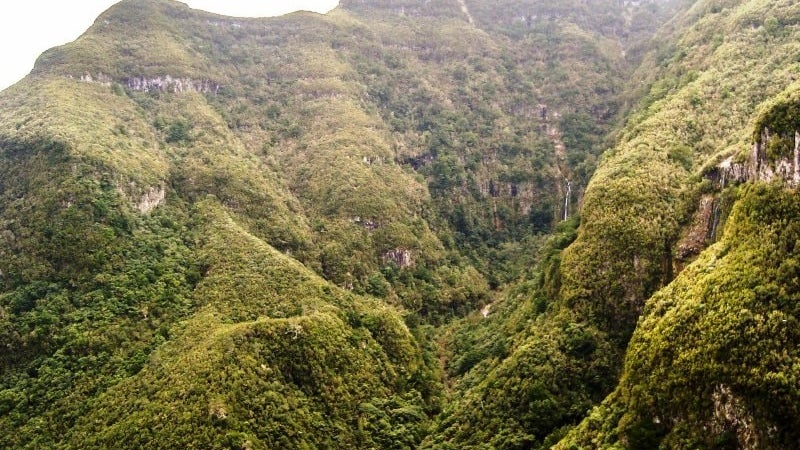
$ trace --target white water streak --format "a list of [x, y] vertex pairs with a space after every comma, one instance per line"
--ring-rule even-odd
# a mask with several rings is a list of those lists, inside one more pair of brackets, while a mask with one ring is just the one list
[[459, 0], [459, 3], [461, 7], [462, 12], [466, 15], [469, 22], [469, 23], [474, 25], [474, 20], [464, 0]]

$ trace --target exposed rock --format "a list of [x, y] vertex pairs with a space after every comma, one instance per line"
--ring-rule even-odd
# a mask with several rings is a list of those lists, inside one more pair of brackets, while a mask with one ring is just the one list
[[359, 216], [354, 216], [351, 220], [352, 223], [359, 224], [369, 231], [373, 231], [380, 227], [380, 223], [377, 222], [377, 220], [368, 218], [363, 219]]
[[745, 182], [770, 182], [776, 179], [782, 179], [790, 188], [797, 188], [800, 184], [800, 130], [796, 130], [790, 140], [793, 148], [792, 155], [770, 159], [767, 152], [767, 146], [772, 136], [769, 129], [765, 128], [761, 133], [759, 139], [755, 142], [745, 162], [736, 162], [733, 156], [729, 157], [706, 173], [706, 177], [712, 181], [719, 187], [724, 187], [729, 183], [737, 184]]
[[394, 262], [397, 266], [403, 268], [412, 267], [414, 264], [412, 252], [409, 250], [401, 249], [397, 249], [391, 250], [385, 253], [383, 257], [384, 263]]
[[174, 78], [169, 75], [161, 77], [148, 78], [144, 77], [135, 77], [127, 79], [125, 83], [128, 88], [134, 91], [140, 91], [145, 92], [156, 91], [178, 93], [183, 93], [192, 92], [217, 94], [220, 87], [218, 83], [208, 80], [197, 80], [189, 78]]
[[222, 21], [215, 21], [207, 20], [206, 23], [212, 26], [224, 28], [229, 27], [233, 28], [238, 29], [242, 28], [242, 24], [238, 22]]
[[470, 24], [474, 24], [476, 22], [475, 21], [468, 8], [464, 0], [458, 0], [461, 10], [467, 18]]
[[[177, 93], [185, 93], [192, 92], [217, 94], [220, 88], [219, 84], [213, 81], [207, 80], [199, 80], [188, 78], [174, 78], [169, 75], [151, 78], [143, 77], [136, 77], [128, 78], [121, 83], [133, 91], [149, 92], [154, 91]], [[106, 86], [111, 86], [114, 81], [110, 76], [100, 73], [94, 75], [87, 73], [80, 76], [80, 81], [88, 83], [100, 84]], [[67, 78], [73, 78], [70, 74]]]
[[718, 217], [718, 201], [711, 195], [706, 195], [701, 198], [697, 211], [694, 214], [690, 225], [682, 238], [675, 247], [675, 257], [678, 263], [686, 261], [692, 257], [697, 255], [711, 243], [712, 243], [716, 233], [716, 224]]
[[714, 410], [714, 416], [711, 424], [712, 432], [716, 434], [721, 434], [726, 431], [735, 433], [738, 443], [738, 448], [745, 450], [761, 448], [759, 445], [760, 440], [754, 422], [754, 418], [748, 411], [743, 402], [732, 392], [731, 388], [723, 384], [719, 384], [715, 389], [712, 395]]
[[385, 158], [381, 156], [364, 156], [362, 159], [363, 163], [367, 165], [384, 165], [385, 162]]
[[708, 178], [718, 186], [724, 188], [728, 183], [738, 184], [749, 180], [746, 164], [734, 162], [734, 157], [730, 156], [716, 166], [706, 174], [706, 178]]
[[520, 214], [529, 214], [537, 194], [536, 190], [532, 182], [496, 182], [493, 180], [478, 179], [475, 188], [482, 198], [496, 198], [513, 200], [518, 205]]
[[80, 81], [90, 83], [94, 83], [101, 84], [106, 86], [110, 86], [113, 80], [108, 76], [104, 74], [100, 73], [94, 75], [87, 73], [80, 76]]
[[161, 186], [149, 188], [141, 197], [136, 206], [141, 213], [148, 213], [163, 202], [165, 198], [165, 189], [163, 185]]
[[793, 136], [788, 136], [792, 139], [793, 155], [782, 157], [772, 160], [769, 159], [767, 153], [767, 145], [771, 138], [769, 129], [765, 128], [762, 132], [759, 140], [754, 143], [750, 160], [751, 164], [751, 172], [750, 176], [751, 180], [755, 180], [769, 182], [776, 178], [783, 179], [791, 188], [796, 188], [800, 182], [800, 131], [795, 131]]
[[406, 164], [410, 164], [414, 170], [418, 170], [419, 168], [427, 165], [432, 163], [436, 159], [433, 155], [429, 153], [416, 156], [411, 156], [404, 158], [401, 162]]

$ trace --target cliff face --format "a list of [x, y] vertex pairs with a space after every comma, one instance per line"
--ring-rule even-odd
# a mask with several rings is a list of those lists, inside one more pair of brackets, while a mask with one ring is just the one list
[[706, 174], [706, 178], [724, 188], [729, 184], [736, 184], [748, 182], [770, 182], [779, 181], [792, 188], [796, 188], [800, 182], [800, 131], [794, 131], [787, 134], [772, 134], [769, 128], [765, 127], [760, 132], [750, 151], [744, 157], [746, 162], [735, 162], [738, 157], [730, 156], [717, 165]]
[[[791, 189], [796, 189], [800, 180], [800, 134], [791, 118], [796, 112], [798, 105], [796, 98], [796, 87], [790, 87], [783, 93], [763, 106], [762, 111], [756, 120], [753, 142], [748, 151], [740, 148], [736, 154], [725, 158], [720, 162], [702, 170], [704, 179], [710, 181], [713, 192], [704, 192], [689, 226], [684, 230], [681, 239], [675, 247], [676, 271], [679, 271], [705, 248], [716, 241], [721, 234], [721, 229], [732, 204], [729, 193], [730, 188], [744, 184], [761, 183], [777, 183]], [[774, 132], [770, 131], [770, 127], [775, 127], [781, 131]]]
[[379, 14], [383, 15], [386, 14], [400, 18], [418, 18], [422, 17], [433, 18], [447, 18], [460, 20], [469, 22], [470, 18], [469, 13], [462, 10], [462, 2], [455, 0], [447, 0], [435, 2], [421, 2], [413, 0], [344, 0], [339, 2], [340, 7], [351, 11], [373, 15]]
[[[565, 232], [561, 244], [570, 243], [562, 252], [554, 252], [534, 270], [527, 285], [493, 308], [488, 320], [454, 336], [452, 346], [463, 349], [452, 372], [471, 367], [461, 382], [464, 396], [430, 439], [430, 449], [448, 443], [491, 441], [498, 448], [521, 446], [564, 449], [741, 448], [792, 448], [798, 446], [796, 402], [796, 334], [791, 324], [796, 320], [796, 227], [795, 156], [797, 123], [794, 118], [795, 60], [797, 5], [749, 0], [745, 2], [698, 2], [672, 20], [657, 37], [659, 44], [644, 57], [633, 78], [646, 87], [586, 189], [577, 235]], [[564, 419], [570, 413], [554, 392], [569, 392], [578, 404], [589, 404], [606, 377], [614, 379], [616, 388], [573, 429], [542, 438], [540, 424]], [[600, 383], [577, 389], [559, 384], [557, 373], [577, 377], [592, 373]], [[622, 373], [615, 379], [613, 352], [608, 346], [620, 348], [625, 355]], [[511, 336], [493, 345], [468, 341], [471, 333], [482, 337]], [[537, 407], [549, 402], [548, 415]]]
[[[756, 121], [753, 146], [744, 163], [735, 164], [732, 157], [719, 165], [720, 176], [732, 181], [765, 182], [780, 180], [791, 188], [796, 188], [800, 182], [800, 98], [796, 84], [766, 105]], [[720, 177], [720, 182], [725, 183]]]
[[556, 448], [611, 448], [618, 442], [626, 448], [685, 448], [689, 447], [754, 449], [761, 448], [792, 448], [800, 442], [794, 430], [797, 422], [795, 384], [798, 335], [793, 324], [797, 321], [796, 251], [791, 242], [797, 238], [796, 226], [786, 224], [797, 212], [797, 193], [776, 184], [756, 183], [742, 187], [721, 239], [706, 250], [668, 286], [650, 298], [628, 348], [624, 372], [617, 390]]
[[[790, 448], [799, 445], [795, 430], [796, 376], [796, 334], [791, 325], [796, 319], [796, 245], [797, 184], [797, 84], [789, 73], [778, 76], [770, 69], [753, 69], [765, 54], [772, 68], [793, 64], [785, 58], [795, 39], [792, 25], [800, 13], [795, 5], [753, 1], [720, 6], [712, 2], [698, 2], [686, 15], [673, 21], [673, 26], [685, 21], [677, 57], [671, 61], [683, 70], [694, 70], [688, 79], [674, 78], [674, 66], [666, 66], [645, 101], [646, 109], [632, 114], [622, 140], [643, 138], [635, 151], [622, 146], [610, 153], [609, 167], [627, 158], [633, 161], [668, 161], [696, 171], [696, 179], [677, 177], [673, 195], [666, 194], [644, 217], [663, 219], [665, 213], [679, 218], [648, 241], [655, 246], [667, 239], [664, 254], [674, 277], [641, 302], [642, 311], [626, 350], [624, 368], [618, 388], [554, 448]], [[714, 29], [726, 29], [725, 37], [707, 46], [692, 46]], [[596, 185], [607, 169], [601, 166], [589, 190], [608, 189], [605, 182]], [[623, 179], [641, 183], [647, 174]], [[637, 172], [632, 166], [623, 171], [617, 166], [616, 174]], [[597, 207], [589, 204], [590, 191], [583, 211]], [[771, 17], [787, 17], [781, 22]], [[678, 231], [671, 238], [668, 230]]]

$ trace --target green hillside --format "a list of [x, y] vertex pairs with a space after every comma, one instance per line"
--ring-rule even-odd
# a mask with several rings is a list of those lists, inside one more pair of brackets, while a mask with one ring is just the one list
[[329, 14], [295, 13], [274, 19], [232, 18], [199, 11], [170, 0], [124, 0], [108, 10], [76, 41], [44, 52], [29, 77], [0, 93], [0, 344], [0, 448], [462, 449], [626, 448], [784, 449], [798, 446], [798, 365], [795, 303], [800, 131], [798, 8], [792, 1], [615, 1], [345, 0]]

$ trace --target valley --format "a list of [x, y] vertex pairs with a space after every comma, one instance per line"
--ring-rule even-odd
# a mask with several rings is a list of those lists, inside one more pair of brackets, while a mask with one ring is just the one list
[[800, 5], [778, 0], [569, 0], [555, 4], [538, 0], [344, 0], [327, 15], [299, 12], [276, 18], [232, 18], [199, 11], [173, 0], [123, 0], [101, 15], [78, 40], [42, 53], [29, 77], [0, 93], [0, 345], [0, 448], [462, 449], [786, 449], [800, 446], [798, 327], [800, 208], [796, 191], [800, 169]]

